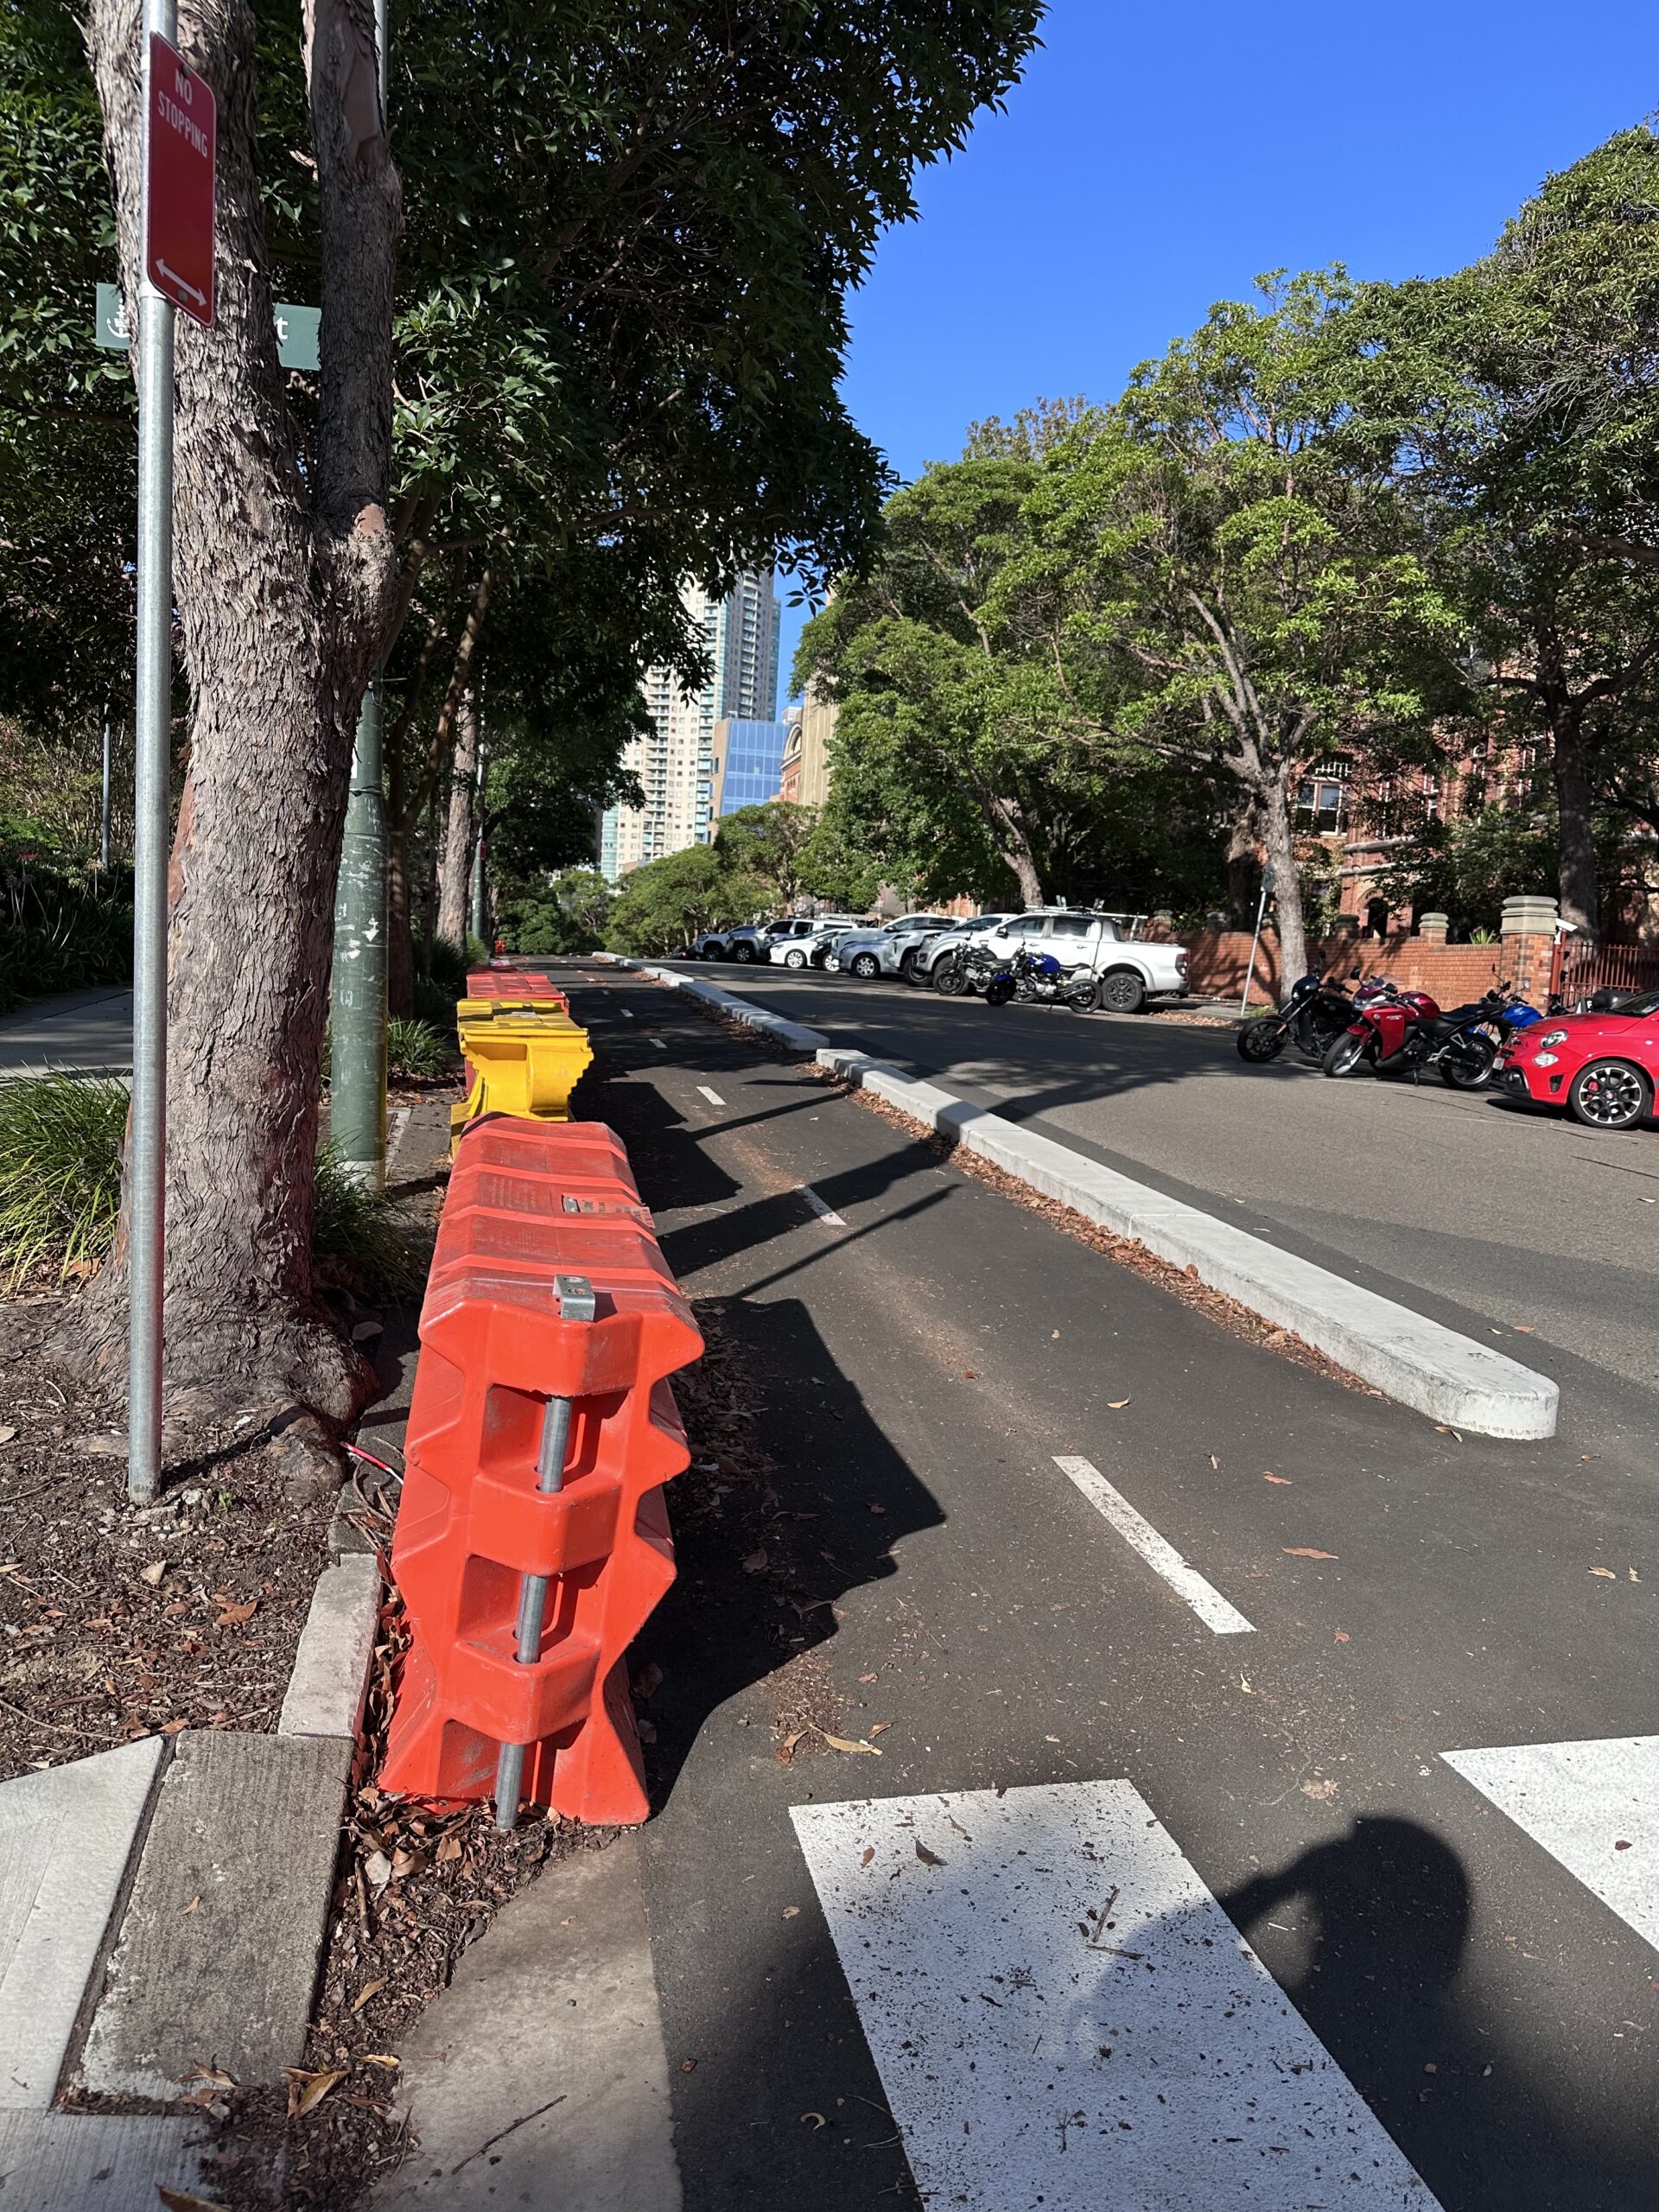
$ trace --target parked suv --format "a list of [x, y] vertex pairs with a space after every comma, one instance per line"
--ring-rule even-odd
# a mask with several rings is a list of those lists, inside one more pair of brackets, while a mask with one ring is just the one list
[[1121, 918], [1075, 909], [1042, 909], [1009, 918], [976, 940], [1000, 960], [1007, 960], [1020, 949], [1052, 954], [1067, 970], [1084, 969], [1098, 977], [1096, 1005], [1104, 1011], [1129, 1014], [1140, 1011], [1150, 997], [1185, 997], [1187, 993], [1187, 954], [1181, 947], [1134, 940], [1125, 934]]
[[931, 913], [904, 915], [882, 927], [853, 931], [836, 945], [828, 965], [865, 980], [902, 974], [906, 957], [918, 950], [926, 937], [956, 927], [956, 918]]

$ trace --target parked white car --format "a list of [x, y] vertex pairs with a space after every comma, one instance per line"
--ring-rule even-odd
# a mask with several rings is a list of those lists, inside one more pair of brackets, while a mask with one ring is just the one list
[[927, 937], [954, 927], [957, 918], [931, 912], [903, 916], [883, 926], [853, 930], [835, 949], [828, 966], [867, 980], [904, 974], [906, 957], [917, 952]]
[[861, 926], [855, 918], [821, 916], [791, 937], [773, 939], [768, 955], [769, 962], [792, 969], [823, 968], [840, 938]]
[[1097, 1005], [1103, 1011], [1128, 1014], [1140, 1011], [1150, 997], [1180, 998], [1187, 995], [1187, 954], [1180, 946], [1140, 941], [1128, 937], [1119, 918], [1089, 911], [1056, 908], [1030, 911], [1007, 918], [975, 941], [1000, 960], [1007, 960], [1020, 949], [1052, 955], [1069, 971], [1084, 970], [1098, 977]]

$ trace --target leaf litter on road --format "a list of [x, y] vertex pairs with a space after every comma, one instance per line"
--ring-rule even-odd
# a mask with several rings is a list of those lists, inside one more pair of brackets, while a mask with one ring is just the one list
[[1335, 1560], [1339, 1555], [1319, 1548], [1308, 1547], [1283, 1547], [1283, 1555], [1319, 1560]]

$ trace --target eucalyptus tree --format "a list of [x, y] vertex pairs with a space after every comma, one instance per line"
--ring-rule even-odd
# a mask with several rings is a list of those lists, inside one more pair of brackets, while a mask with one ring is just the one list
[[[389, 106], [410, 192], [394, 166], [365, 0], [185, 0], [178, 40], [219, 96], [218, 323], [180, 338], [175, 524], [182, 655], [191, 696], [188, 775], [176, 836], [171, 958], [168, 1295], [175, 1316], [169, 1376], [219, 1394], [285, 1390], [343, 1417], [368, 1385], [365, 1369], [315, 1319], [308, 1272], [319, 1064], [339, 842], [353, 727], [367, 671], [387, 658], [435, 567], [472, 607], [506, 569], [533, 574], [550, 546], [618, 547], [629, 577], [671, 601], [688, 574], [713, 584], [783, 546], [811, 579], [863, 560], [880, 504], [882, 464], [838, 402], [846, 296], [885, 225], [910, 215], [914, 168], [959, 144], [976, 110], [1000, 99], [1033, 41], [1041, 0], [505, 0], [486, 10], [425, 0], [398, 11]], [[138, 0], [89, 0], [88, 35], [124, 292], [137, 290], [140, 149]], [[321, 370], [314, 385], [282, 370], [270, 314], [276, 277], [321, 305]], [[11, 0], [4, 34], [39, 38], [52, 0]], [[123, 1286], [118, 1260], [88, 1314], [111, 1323]]]

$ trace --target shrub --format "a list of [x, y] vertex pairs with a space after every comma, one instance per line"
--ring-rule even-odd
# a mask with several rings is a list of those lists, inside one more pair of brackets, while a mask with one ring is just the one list
[[[129, 1105], [129, 1093], [123, 1082], [56, 1073], [0, 1082], [0, 1282], [12, 1288], [41, 1263], [56, 1263], [60, 1281], [105, 1258], [113, 1242], [120, 1200], [122, 1152]], [[418, 1294], [425, 1272], [421, 1236], [393, 1201], [351, 1180], [326, 1147], [318, 1156], [314, 1249], [369, 1294], [400, 1301]]]
[[[416, 1078], [440, 1077], [448, 1072], [456, 1055], [457, 1046], [435, 1027], [419, 1018], [411, 1020], [396, 1017], [389, 1020], [387, 1035], [387, 1062], [389, 1073]], [[454, 1008], [450, 1007], [450, 1018], [453, 1024]]]
[[0, 1012], [30, 996], [131, 980], [133, 911], [125, 880], [104, 889], [80, 885], [52, 870], [13, 864], [0, 873]]
[[60, 1281], [86, 1262], [97, 1265], [113, 1241], [119, 1206], [122, 1149], [130, 1101], [126, 1086], [118, 1080], [54, 1074], [0, 1082], [0, 1276], [13, 1288], [41, 1263], [56, 1261]]
[[414, 1019], [446, 1035], [454, 1033], [459, 993], [435, 978], [430, 980], [416, 973], [413, 986]]

